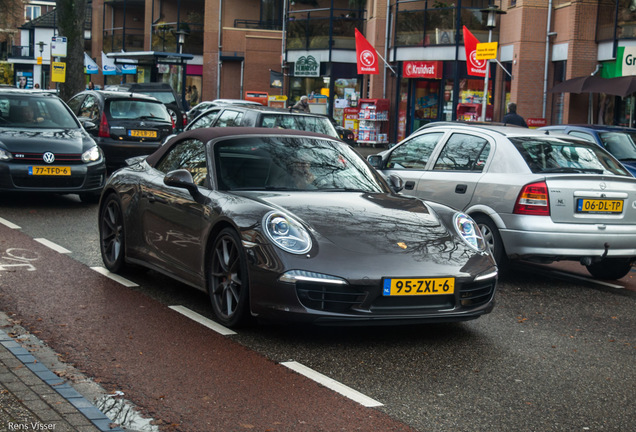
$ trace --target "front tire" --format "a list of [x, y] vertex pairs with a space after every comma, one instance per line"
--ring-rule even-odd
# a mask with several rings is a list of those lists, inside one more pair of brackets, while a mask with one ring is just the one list
[[482, 215], [475, 215], [473, 218], [480, 230], [491, 254], [495, 260], [500, 274], [506, 273], [509, 268], [510, 263], [498, 229], [493, 221], [489, 217]]
[[631, 271], [632, 265], [630, 259], [606, 259], [590, 265], [586, 265], [587, 270], [594, 278], [601, 279], [615, 280], [620, 279], [627, 275]]
[[249, 286], [246, 256], [237, 233], [233, 229], [225, 228], [219, 234], [215, 240], [212, 250], [209, 284], [209, 293], [214, 313], [221, 324], [230, 327], [236, 327], [246, 324], [249, 319]]
[[123, 214], [120, 200], [115, 194], [111, 194], [105, 200], [100, 210], [99, 221], [100, 248], [103, 262], [108, 270], [115, 273], [122, 271], [125, 267], [125, 235]]

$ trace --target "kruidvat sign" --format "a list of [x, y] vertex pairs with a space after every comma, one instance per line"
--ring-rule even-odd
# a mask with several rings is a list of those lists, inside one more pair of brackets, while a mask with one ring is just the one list
[[442, 67], [443, 63], [440, 61], [407, 61], [403, 63], [403, 76], [406, 78], [417, 78], [442, 79]]
[[320, 77], [320, 63], [311, 54], [306, 56], [301, 56], [295, 63], [294, 72], [294, 76], [301, 77]]

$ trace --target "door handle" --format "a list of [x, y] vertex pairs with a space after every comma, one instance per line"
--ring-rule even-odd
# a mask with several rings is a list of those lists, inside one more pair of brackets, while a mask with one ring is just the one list
[[462, 194], [466, 193], [467, 189], [467, 185], [463, 184], [458, 184], [457, 186], [456, 184], [455, 192], [461, 194]]
[[406, 181], [405, 184], [404, 188], [408, 190], [413, 190], [415, 185], [415, 182], [413, 181]]

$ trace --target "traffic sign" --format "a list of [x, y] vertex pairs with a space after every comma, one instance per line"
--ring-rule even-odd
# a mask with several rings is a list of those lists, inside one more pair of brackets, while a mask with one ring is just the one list
[[67, 37], [58, 36], [56, 37], [52, 37], [51, 48], [51, 57], [67, 57]]

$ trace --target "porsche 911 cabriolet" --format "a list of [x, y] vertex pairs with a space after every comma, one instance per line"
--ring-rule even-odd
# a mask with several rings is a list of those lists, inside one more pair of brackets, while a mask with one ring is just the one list
[[304, 131], [258, 128], [200, 128], [175, 136], [151, 155], [128, 160], [128, 166], [115, 172], [108, 180], [101, 197], [99, 212], [100, 249], [105, 266], [112, 272], [121, 272], [127, 265], [136, 264], [161, 272], [209, 294], [217, 321], [233, 328], [253, 320], [305, 322], [324, 325], [401, 324], [459, 321], [476, 318], [493, 310], [498, 269], [475, 222], [463, 213], [443, 205], [397, 194], [400, 179], [381, 176], [351, 147], [332, 137]]

